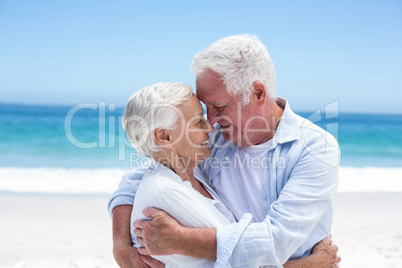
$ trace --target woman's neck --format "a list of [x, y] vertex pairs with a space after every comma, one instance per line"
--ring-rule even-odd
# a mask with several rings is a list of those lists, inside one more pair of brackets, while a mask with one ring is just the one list
[[153, 159], [161, 163], [165, 166], [173, 171], [183, 180], [190, 181], [193, 176], [193, 169], [197, 166], [190, 160], [188, 160], [178, 156], [173, 153], [167, 153], [163, 151], [157, 153], [155, 153], [153, 157]]

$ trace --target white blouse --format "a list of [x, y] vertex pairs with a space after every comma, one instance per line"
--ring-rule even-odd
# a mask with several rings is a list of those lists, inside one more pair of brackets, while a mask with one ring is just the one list
[[[135, 248], [140, 246], [136, 240], [132, 223], [138, 219], [148, 219], [142, 214], [142, 210], [149, 207], [154, 207], [163, 210], [177, 220], [181, 225], [189, 227], [210, 228], [214, 228], [235, 222], [233, 215], [220, 200], [216, 193], [206, 181], [201, 170], [197, 168], [193, 171], [195, 178], [200, 181], [208, 192], [210, 193], [214, 200], [207, 198], [202, 195], [192, 187], [190, 182], [184, 181], [174, 172], [158, 162], [152, 161], [151, 167], [145, 173], [137, 191], [131, 217], [131, 235]], [[214, 267], [214, 262], [212, 261], [175, 254], [174, 255], [156, 256], [151, 256], [165, 264], [165, 268], [176, 267]]]

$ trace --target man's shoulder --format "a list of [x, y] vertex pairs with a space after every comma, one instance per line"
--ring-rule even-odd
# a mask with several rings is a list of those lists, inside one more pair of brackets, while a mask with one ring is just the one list
[[338, 143], [335, 137], [330, 133], [326, 130], [314, 123], [309, 120], [298, 115], [297, 116], [296, 114], [299, 127], [300, 139], [303, 144], [312, 144], [319, 143], [334, 146], [339, 147]]
[[141, 179], [143, 175], [147, 172], [147, 168], [136, 168], [131, 170], [130, 170], [123, 175], [123, 179], [129, 179], [127, 180], [137, 179]]
[[299, 163], [299, 160], [306, 159], [316, 160], [322, 162], [329, 163], [332, 165], [336, 165], [339, 161], [340, 151], [338, 143], [335, 137], [330, 133], [308, 119], [305, 118], [292, 112], [287, 113], [285, 128], [280, 129], [281, 138], [282, 138], [281, 146], [288, 149], [283, 151], [287, 153], [280, 155], [288, 160], [288, 163]]
[[[316, 124], [307, 119], [297, 115], [296, 117], [299, 131], [298, 137], [293, 147], [297, 149], [299, 153], [297, 154], [299, 159], [309, 159], [316, 163], [325, 163], [330, 166], [334, 167], [339, 165], [340, 149], [336, 138], [330, 133]], [[292, 154], [288, 157], [293, 157]]]
[[336, 139], [328, 132], [311, 121], [310, 118], [314, 118], [313, 121], [318, 122], [316, 119], [321, 120], [321, 115], [316, 113], [312, 114], [308, 119], [301, 116], [293, 112], [288, 102], [284, 99], [278, 97], [278, 103], [284, 110], [278, 129], [280, 131], [280, 135], [279, 140], [283, 142], [283, 143], [287, 142], [296, 141], [296, 143], [300, 142], [303, 144], [321, 143], [325, 141], [325, 143], [330, 144], [334, 146], [338, 146]]

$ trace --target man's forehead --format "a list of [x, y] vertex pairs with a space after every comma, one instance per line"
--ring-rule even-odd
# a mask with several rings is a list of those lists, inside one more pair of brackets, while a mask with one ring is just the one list
[[221, 77], [217, 74], [213, 72], [205, 72], [196, 76], [196, 89], [201, 89], [213, 87], [214, 88], [223, 86], [223, 83]]
[[219, 100], [214, 100], [203, 102], [207, 105], [213, 106], [216, 107], [222, 107], [228, 105], [230, 102], [230, 100], [226, 99], [221, 101]]

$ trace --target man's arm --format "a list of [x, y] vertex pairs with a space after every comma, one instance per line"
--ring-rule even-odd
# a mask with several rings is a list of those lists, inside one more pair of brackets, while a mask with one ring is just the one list
[[[139, 168], [129, 172], [124, 175], [119, 185], [117, 190], [112, 194], [108, 202], [108, 210], [111, 217], [115, 207], [123, 205], [127, 205], [132, 206], [134, 203], [135, 195], [143, 176], [147, 169], [143, 168]], [[131, 217], [131, 211], [129, 215]]]
[[128, 205], [123, 205], [117, 207], [113, 209], [112, 215], [113, 221], [113, 254], [116, 261], [119, 266], [124, 268], [129, 267], [149, 267], [138, 258], [138, 254], [136, 248], [133, 247], [131, 239], [130, 230], [130, 219], [132, 208], [132, 206]]
[[[227, 256], [221, 256], [224, 264], [227, 260], [232, 264], [241, 265], [247, 263], [253, 263], [257, 265], [268, 265], [279, 266], [284, 264], [290, 257], [311, 235], [319, 222], [321, 235], [330, 230], [331, 218], [328, 211], [332, 198], [337, 186], [338, 169], [317, 158], [311, 154], [305, 154], [293, 168], [289, 179], [280, 193], [278, 199], [272, 203], [268, 214], [262, 223], [251, 223], [243, 230], [237, 231], [235, 225], [217, 228], [218, 257], [221, 251]], [[338, 153], [336, 147], [326, 149], [330, 158], [336, 158]], [[238, 233], [242, 234], [238, 241], [232, 242], [231, 238]], [[316, 233], [312, 240], [320, 237], [320, 233]]]
[[[143, 247], [138, 249], [139, 253], [147, 255], [152, 254], [156, 255], [160, 252], [166, 252], [162, 254], [181, 254], [199, 258], [207, 258], [211, 260], [216, 260], [216, 244], [216, 229], [212, 228], [192, 228], [180, 226], [178, 222], [163, 211], [153, 208], [143, 210], [144, 215], [152, 219], [152, 221], [144, 220], [140, 220], [133, 223], [136, 228], [135, 233], [143, 238], [137, 237], [137, 239]], [[336, 268], [341, 259], [337, 254], [338, 248], [330, 238], [326, 238], [315, 245], [312, 251], [312, 254], [304, 258], [287, 261], [283, 266], [285, 268]], [[158, 234], [147, 233], [152, 230]], [[159, 240], [160, 236], [167, 239]]]
[[132, 206], [128, 205], [123, 205], [115, 208], [112, 213], [113, 219], [113, 254], [116, 261], [119, 266], [125, 268], [134, 268], [157, 267], [164, 267], [164, 265], [155, 259], [149, 256], [142, 256], [138, 253], [136, 248], [133, 247], [130, 233], [130, 221]]

